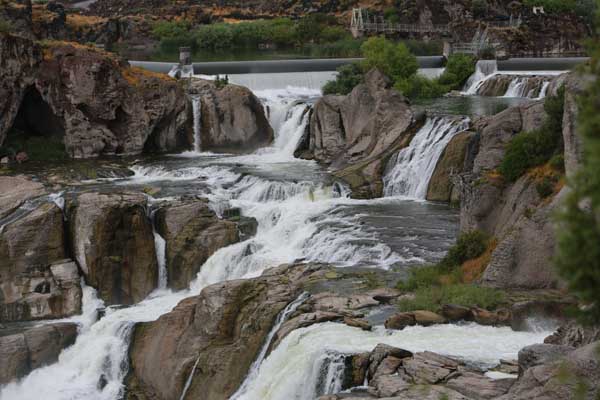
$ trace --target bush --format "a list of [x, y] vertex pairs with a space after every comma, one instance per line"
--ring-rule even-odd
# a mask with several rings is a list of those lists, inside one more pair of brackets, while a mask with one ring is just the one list
[[564, 157], [562, 154], [558, 154], [554, 156], [549, 160], [549, 165], [553, 170], [564, 173], [565, 171], [565, 162]]
[[449, 249], [448, 253], [440, 263], [440, 265], [447, 270], [449, 270], [462, 264], [466, 261], [481, 256], [486, 250], [489, 240], [488, 236], [484, 233], [477, 230], [466, 232], [461, 234], [457, 240], [457, 243]]
[[337, 69], [338, 73], [335, 81], [330, 81], [326, 83], [322, 90], [324, 94], [332, 94], [345, 95], [351, 92], [353, 88], [363, 81], [363, 72], [361, 68], [358, 64], [355, 63], [342, 66]]
[[564, 96], [564, 90], [560, 90], [556, 96], [551, 96], [546, 99], [544, 107], [548, 116], [542, 128], [534, 131], [521, 133], [517, 135], [509, 142], [503, 159], [499, 168], [499, 172], [510, 182], [514, 182], [529, 169], [543, 164], [550, 160], [555, 154], [561, 154], [563, 150], [562, 127]]
[[560, 214], [558, 234], [558, 250], [555, 262], [560, 275], [567, 281], [570, 291], [578, 296], [580, 300], [586, 307], [581, 310], [583, 322], [600, 323], [600, 252], [600, 220], [597, 215], [600, 208], [600, 140], [600, 114], [597, 109], [600, 102], [600, 44], [597, 39], [591, 46], [592, 59], [586, 72], [594, 76], [596, 80], [590, 80], [589, 86], [580, 98], [580, 109], [578, 117], [578, 132], [583, 142], [584, 157], [581, 169], [576, 177], [570, 183], [570, 190]]
[[492, 310], [505, 302], [505, 296], [503, 292], [495, 289], [482, 287], [466, 284], [454, 284], [456, 285], [426, 287], [422, 287], [416, 290], [414, 299], [404, 299], [399, 301], [398, 304], [400, 311], [426, 310], [436, 312], [445, 304], [454, 304], [466, 307], [479, 307]]
[[394, 44], [383, 37], [371, 37], [361, 47], [365, 59], [364, 64], [364, 68], [368, 70], [376, 67], [395, 81], [409, 78], [417, 73], [419, 66], [416, 58], [403, 43]]
[[194, 32], [195, 42], [197, 47], [201, 48], [213, 50], [223, 49], [232, 47], [233, 41], [233, 32], [229, 24], [217, 23], [219, 24], [204, 25], [197, 28]]
[[408, 78], [399, 80], [394, 84], [394, 88], [402, 93], [407, 97], [412, 99], [421, 98], [430, 98], [439, 97], [448, 92], [447, 86], [440, 84], [439, 80], [433, 80], [416, 74]]
[[549, 176], [544, 176], [540, 181], [536, 183], [536, 190], [538, 194], [541, 198], [546, 198], [553, 194], [556, 183], [555, 177]]
[[461, 54], [452, 54], [449, 58], [444, 72], [440, 78], [440, 82], [451, 87], [451, 90], [462, 88], [471, 75], [475, 73], [476, 64], [476, 60], [473, 56]]

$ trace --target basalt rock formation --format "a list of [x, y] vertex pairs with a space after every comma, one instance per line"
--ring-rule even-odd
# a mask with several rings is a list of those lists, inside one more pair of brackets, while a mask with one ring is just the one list
[[237, 390], [259, 350], [277, 315], [301, 293], [301, 281], [311, 274], [312, 267], [300, 266], [293, 268], [283, 267], [270, 271], [255, 279], [223, 282], [207, 287], [197, 296], [183, 300], [173, 311], [160, 317], [157, 321], [136, 325], [130, 350], [131, 368], [127, 380], [128, 398], [139, 400], [159, 398], [167, 400], [178, 400], [195, 363], [198, 362], [186, 398], [202, 397], [207, 400], [224, 399], [229, 397]]
[[192, 96], [199, 96], [201, 104], [201, 141], [203, 150], [231, 151], [240, 152], [252, 152], [258, 148], [267, 146], [273, 141], [274, 135], [273, 130], [265, 116], [264, 109], [259, 99], [247, 88], [236, 85], [228, 84], [221, 87], [214, 82], [200, 79], [194, 79], [188, 91]]
[[365, 77], [365, 83], [356, 86], [348, 96], [325, 96], [316, 103], [310, 121], [310, 132], [308, 140], [308, 149], [312, 158], [334, 170], [334, 174], [350, 184], [353, 197], [362, 198], [381, 197], [383, 189], [382, 175], [388, 159], [400, 149], [408, 145], [415, 131], [414, 126], [418, 124], [407, 100], [398, 92], [391, 88], [390, 80], [377, 69], [373, 69]]
[[[81, 307], [81, 291], [79, 274], [76, 265], [67, 258], [65, 237], [63, 223], [63, 212], [55, 204], [42, 199], [35, 203], [31, 197], [38, 197], [44, 192], [38, 185], [20, 177], [12, 178], [3, 176], [0, 180], [0, 186], [11, 185], [13, 190], [7, 190], [7, 195], [0, 198], [6, 199], [8, 207], [0, 210], [0, 215], [5, 215], [0, 220], [0, 322], [69, 317], [79, 312]], [[29, 200], [29, 205], [22, 205]]]
[[81, 269], [88, 284], [96, 288], [99, 296], [108, 304], [133, 304], [142, 300], [158, 285], [158, 269], [152, 224], [147, 215], [147, 197], [141, 193], [104, 194], [98, 193], [85, 193], [77, 197], [76, 201], [69, 203], [67, 212], [69, 216], [71, 250]]
[[188, 287], [190, 282], [195, 278], [200, 268], [209, 257], [221, 248], [239, 242], [245, 233], [240, 231], [240, 221], [245, 217], [237, 217], [237, 222], [218, 218], [215, 213], [209, 207], [207, 201], [195, 200], [171, 204], [160, 208], [156, 213], [156, 224], [158, 233], [166, 240], [166, 261], [169, 287], [180, 290]]
[[0, 146], [12, 128], [16, 128], [24, 134], [58, 138], [64, 144], [66, 152], [73, 158], [82, 158], [114, 154], [138, 154], [144, 151], [162, 151], [171, 150], [187, 143], [182, 143], [186, 136], [182, 134], [187, 124], [186, 100], [184, 92], [177, 82], [165, 76], [129, 67], [124, 61], [110, 54], [88, 47], [60, 42], [46, 42], [43, 47], [27, 39], [0, 34], [0, 106], [3, 116], [0, 126]]
[[3, 362], [0, 366], [0, 385], [6, 384], [14, 380], [24, 377], [33, 370], [56, 362], [61, 351], [74, 343], [77, 335], [77, 325], [73, 323], [59, 323], [39, 326], [27, 329], [23, 332], [0, 337], [0, 358]]

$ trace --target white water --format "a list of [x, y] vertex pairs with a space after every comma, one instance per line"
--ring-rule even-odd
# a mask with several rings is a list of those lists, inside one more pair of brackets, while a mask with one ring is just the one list
[[[370, 351], [380, 342], [412, 351], [429, 351], [470, 360], [487, 367], [493, 367], [502, 359], [516, 359], [518, 351], [525, 346], [536, 343], [540, 343], [549, 332], [532, 333], [528, 332], [515, 332], [508, 328], [485, 327], [474, 324], [462, 325], [441, 325], [430, 327], [410, 327], [400, 331], [388, 331], [379, 327], [370, 332], [334, 323], [326, 323], [292, 331], [261, 365], [258, 375], [250, 384], [247, 393], [239, 400], [311, 400], [323, 393], [318, 393], [319, 381], [323, 376], [324, 363], [331, 359], [330, 354], [354, 354]], [[331, 373], [333, 386], [338, 385], [340, 378]]]
[[182, 393], [180, 397], [180, 400], [184, 400], [188, 390], [191, 385], [196, 370], [200, 360], [200, 357], [198, 357], [195, 362], [188, 378], [182, 391]]
[[452, 117], [435, 117], [427, 120], [424, 126], [420, 129], [412, 140], [409, 146], [399, 151], [397, 155], [390, 160], [384, 178], [384, 196], [401, 196], [422, 200], [426, 198], [429, 182], [437, 164], [438, 160], [449, 142], [458, 133], [468, 129], [469, 120]]
[[497, 72], [497, 62], [494, 60], [479, 60], [476, 65], [476, 70], [474, 74], [470, 77], [465, 86], [464, 93], [468, 95], [473, 95], [477, 94], [477, 91], [484, 81], [491, 76]]
[[197, 154], [201, 152], [201, 99], [198, 97], [192, 97], [193, 115], [193, 119], [194, 141], [194, 150]]
[[243, 383], [235, 394], [229, 399], [232, 400], [237, 399], [247, 391], [248, 384], [254, 380], [258, 374], [259, 369], [266, 356], [273, 339], [275, 335], [283, 324], [309, 296], [308, 293], [302, 293], [299, 297], [286, 306], [285, 308], [278, 316], [275, 323], [271, 329], [257, 357], [251, 366], [247, 375]]
[[308, 89], [314, 91], [320, 91], [323, 85], [329, 81], [335, 79], [337, 71], [322, 71], [320, 72], [303, 72], [273, 73], [235, 74], [229, 75], [230, 82], [250, 88], [253, 92], [268, 90], [283, 90], [289, 88], [295, 88]]
[[152, 210], [151, 215], [151, 220], [153, 228], [153, 233], [155, 245], [155, 251], [157, 259], [158, 269], [158, 285], [157, 289], [162, 290], [167, 289], [168, 281], [168, 276], [166, 264], [166, 240], [157, 232], [156, 228], [156, 224], [155, 215], [157, 210]]

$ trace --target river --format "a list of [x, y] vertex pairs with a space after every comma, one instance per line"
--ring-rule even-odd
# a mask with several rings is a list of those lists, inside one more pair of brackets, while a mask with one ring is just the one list
[[[133, 175], [123, 178], [98, 179], [91, 187], [140, 190], [148, 186], [161, 188], [153, 203], [183, 195], [208, 197], [212, 209], [219, 213], [228, 206], [239, 207], [243, 215], [257, 218], [259, 231], [252, 239], [221, 249], [208, 259], [188, 289], [176, 292], [161, 287], [137, 305], [126, 308], [109, 307], [103, 319], [97, 320], [97, 309], [103, 305], [92, 288], [84, 286], [83, 315], [70, 319], [80, 323], [80, 332], [75, 344], [62, 352], [57, 363], [34, 371], [19, 382], [2, 387], [0, 394], [1, 400], [77, 400], [114, 400], [123, 395], [123, 382], [128, 370], [128, 348], [131, 331], [136, 322], [151, 321], [168, 312], [184, 298], [196, 295], [207, 285], [227, 280], [257, 277], [267, 268], [300, 260], [330, 263], [340, 267], [364, 267], [403, 271], [411, 267], [439, 260], [456, 238], [458, 227], [458, 210], [447, 205], [426, 202], [424, 189], [445, 144], [468, 123], [468, 115], [448, 115], [431, 118], [417, 135], [409, 147], [395, 157], [385, 177], [385, 198], [374, 200], [351, 200], [345, 187], [315, 162], [297, 159], [292, 156], [309, 120], [304, 110], [320, 97], [320, 87], [334, 72], [273, 75], [253, 74], [229, 77], [233, 82], [248, 85], [268, 108], [270, 121], [276, 133], [274, 144], [249, 155], [203, 153], [199, 142], [194, 151], [149, 159], [142, 158], [130, 164]], [[334, 390], [340, 378], [335, 366], [340, 355], [366, 351], [383, 342], [413, 350], [429, 350], [459, 357], [490, 366], [505, 358], [515, 358], [518, 350], [527, 345], [540, 342], [549, 332], [514, 332], [507, 328], [496, 328], [473, 325], [445, 325], [427, 329], [415, 327], [391, 333], [379, 326], [372, 332], [365, 332], [338, 324], [326, 323], [294, 331], [267, 357], [258, 361], [238, 397], [244, 399], [311, 399]], [[164, 241], [156, 237], [160, 273], [164, 278]], [[502, 99], [494, 110], [506, 104]]]

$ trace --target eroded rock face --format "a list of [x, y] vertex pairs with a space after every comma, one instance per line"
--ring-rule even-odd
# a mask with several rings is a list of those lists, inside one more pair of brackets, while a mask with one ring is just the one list
[[130, 351], [131, 363], [130, 375], [127, 379], [128, 395], [129, 399], [179, 399], [186, 381], [196, 361], [198, 365], [186, 397], [210, 400], [229, 398], [242, 382], [258, 352], [277, 315], [301, 293], [300, 283], [311, 273], [311, 266], [284, 266], [268, 271], [258, 278], [225, 282], [206, 287], [199, 296], [189, 298], [183, 301], [171, 312], [164, 315], [154, 322], [138, 324], [133, 335]]
[[29, 373], [33, 370], [56, 362], [61, 351], [74, 343], [77, 335], [77, 325], [73, 323], [58, 323], [54, 324], [44, 325], [28, 329], [21, 333], [5, 336], [0, 336], [0, 359], [2, 359], [0, 366], [0, 385], [6, 384], [17, 379], [21, 378]]
[[79, 274], [76, 264], [66, 258], [62, 210], [52, 203], [42, 203], [30, 212], [20, 216], [5, 226], [0, 233], [0, 321], [17, 321], [39, 319], [68, 317], [79, 312], [81, 307], [81, 291]]
[[177, 82], [165, 76], [129, 67], [127, 63], [110, 54], [88, 47], [60, 42], [49, 42], [42, 47], [28, 40], [2, 35], [0, 41], [1, 63], [0, 75], [3, 118], [0, 127], [0, 145], [15, 121], [26, 128], [28, 134], [50, 134], [62, 138], [67, 153], [73, 158], [83, 158], [114, 154], [138, 154], [144, 151], [164, 151], [174, 149], [181, 144], [178, 140], [187, 123], [186, 102], [185, 94]]
[[188, 287], [190, 282], [195, 278], [200, 268], [209, 257], [219, 249], [240, 241], [240, 231], [237, 222], [219, 219], [216, 215], [208, 206], [208, 201], [192, 201], [167, 206], [157, 210], [156, 221], [158, 233], [166, 240], [166, 261], [169, 287], [180, 290]]
[[98, 290], [98, 295], [108, 304], [131, 304], [139, 302], [157, 287], [158, 271], [152, 224], [147, 214], [147, 197], [140, 193], [103, 194], [99, 193], [83, 193], [68, 208], [72, 251], [85, 277], [87, 283]]
[[43, 185], [39, 182], [35, 182], [23, 176], [0, 176], [0, 219], [11, 213], [16, 208], [23, 204], [26, 200], [43, 195], [45, 192]]
[[220, 88], [212, 81], [195, 79], [189, 89], [190, 94], [199, 96], [201, 103], [202, 126], [201, 139], [203, 150], [211, 150], [245, 152], [252, 152], [258, 148], [267, 146], [273, 141], [274, 133], [265, 115], [263, 107], [259, 99], [247, 88], [241, 86], [229, 84]]
[[465, 171], [465, 159], [467, 148], [472, 139], [475, 134], [471, 132], [461, 132], [452, 138], [444, 150], [437, 163], [436, 167], [430, 180], [427, 195], [427, 200], [431, 201], [450, 202], [455, 203], [459, 201], [459, 194], [452, 181], [451, 176]]
[[362, 198], [381, 197], [383, 190], [382, 176], [387, 160], [396, 152], [410, 143], [414, 130], [415, 118], [407, 100], [398, 92], [391, 88], [390, 80], [376, 69], [372, 69], [365, 77], [365, 83], [358, 85], [348, 96], [325, 96], [316, 103], [311, 117], [308, 147], [311, 157], [335, 170], [335, 174], [349, 183], [353, 191], [353, 197]]

